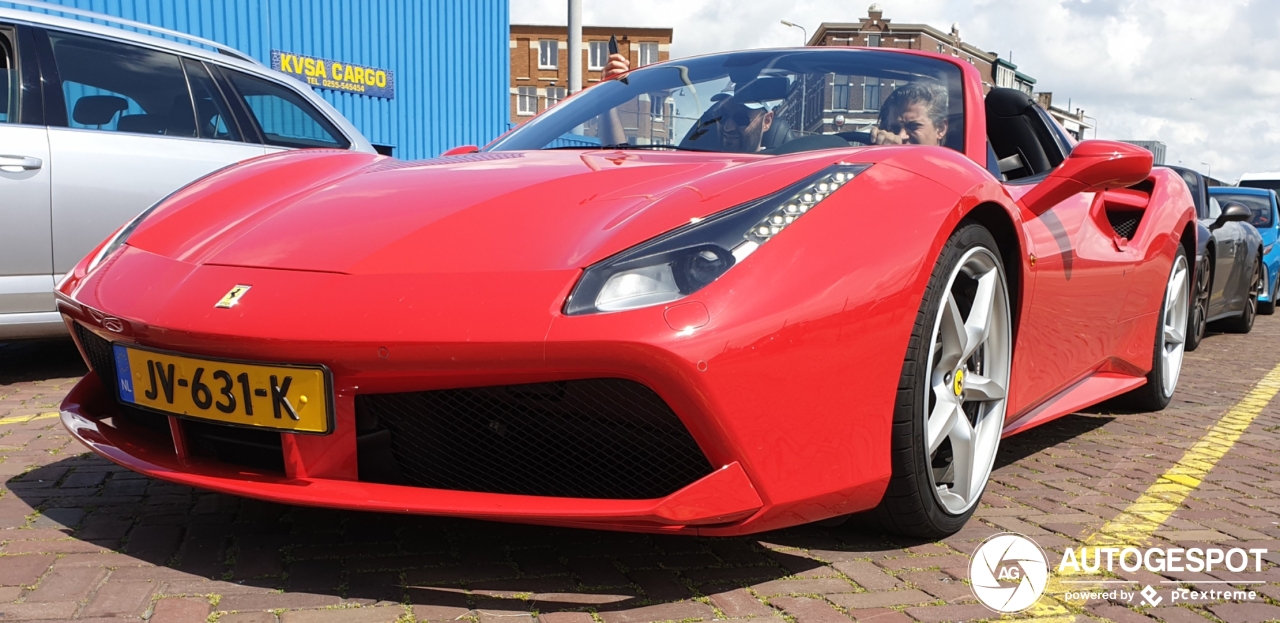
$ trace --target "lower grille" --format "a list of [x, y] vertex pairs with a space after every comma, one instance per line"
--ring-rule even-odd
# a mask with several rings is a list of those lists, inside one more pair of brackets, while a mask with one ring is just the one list
[[[712, 468], [687, 429], [659, 396], [643, 384], [619, 379], [595, 379], [575, 381], [356, 396], [360, 480], [453, 490], [560, 497], [610, 499], [645, 499], [663, 497], [712, 472]], [[377, 460], [377, 449], [389, 446], [394, 465]]]
[[113, 350], [110, 342], [94, 333], [78, 323], [74, 323], [74, 329], [88, 359], [89, 367], [95, 372], [107, 391], [113, 396], [117, 395], [116, 387], [117, 387]]
[[284, 474], [284, 466], [281, 434], [277, 432], [249, 429], [184, 419], [181, 423], [188, 450], [191, 454], [215, 459], [221, 462], [277, 473]]

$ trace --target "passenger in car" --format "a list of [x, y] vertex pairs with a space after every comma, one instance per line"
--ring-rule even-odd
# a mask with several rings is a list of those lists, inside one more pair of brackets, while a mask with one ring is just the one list
[[916, 82], [904, 85], [895, 89], [886, 100], [881, 108], [878, 123], [870, 129], [872, 143], [879, 145], [896, 145], [909, 144], [943, 146], [948, 128], [949, 99], [946, 88], [936, 84]]

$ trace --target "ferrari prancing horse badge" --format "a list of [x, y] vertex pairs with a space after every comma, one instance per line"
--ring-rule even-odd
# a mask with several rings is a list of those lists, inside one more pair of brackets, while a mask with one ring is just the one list
[[217, 308], [229, 308], [233, 307], [238, 303], [240, 299], [251, 287], [250, 285], [236, 285], [214, 306]]

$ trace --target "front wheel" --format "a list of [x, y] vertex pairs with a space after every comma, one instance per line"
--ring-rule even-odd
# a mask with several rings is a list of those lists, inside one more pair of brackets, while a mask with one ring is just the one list
[[1006, 277], [994, 237], [980, 224], [965, 223], [949, 238], [934, 268], [918, 313], [901, 372], [891, 439], [892, 476], [884, 498], [871, 515], [886, 530], [913, 537], [940, 538], [959, 531], [974, 512], [991, 473], [1004, 424], [1012, 358], [1011, 311]]
[[1184, 351], [1189, 352], [1196, 351], [1207, 330], [1207, 314], [1210, 289], [1209, 261], [1201, 261], [1197, 267], [1194, 281], [1195, 285], [1192, 289], [1192, 302], [1189, 314]]
[[1189, 312], [1188, 295], [1191, 277], [1185, 252], [1179, 245], [1167, 283], [1153, 345], [1153, 358], [1152, 369], [1147, 375], [1146, 384], [1122, 396], [1121, 401], [1125, 406], [1141, 411], [1158, 411], [1164, 409], [1170, 402], [1178, 382], [1184, 355]]
[[1240, 316], [1221, 321], [1217, 324], [1225, 331], [1231, 333], [1247, 334], [1251, 331], [1258, 312], [1258, 299], [1263, 287], [1261, 260], [1255, 265], [1243, 311]]

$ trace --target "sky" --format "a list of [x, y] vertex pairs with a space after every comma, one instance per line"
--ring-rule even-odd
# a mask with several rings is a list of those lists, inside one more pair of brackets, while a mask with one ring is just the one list
[[[958, 23], [963, 41], [1013, 60], [1022, 72], [1037, 79], [1037, 90], [1053, 92], [1055, 106], [1078, 108], [1097, 120], [1097, 138], [1159, 140], [1168, 145], [1166, 163], [1191, 167], [1230, 183], [1245, 172], [1280, 171], [1280, 22], [1280, 0], [882, 0], [883, 17], [902, 23], [927, 23], [945, 32]], [[672, 58], [726, 50], [799, 45], [805, 37], [799, 29], [780, 25], [782, 19], [801, 25], [812, 35], [821, 22], [855, 22], [866, 15], [871, 1], [803, 0], [768, 2], [761, 0], [583, 0], [583, 25], [673, 27]], [[510, 0], [512, 24], [567, 24], [567, 0]]]

